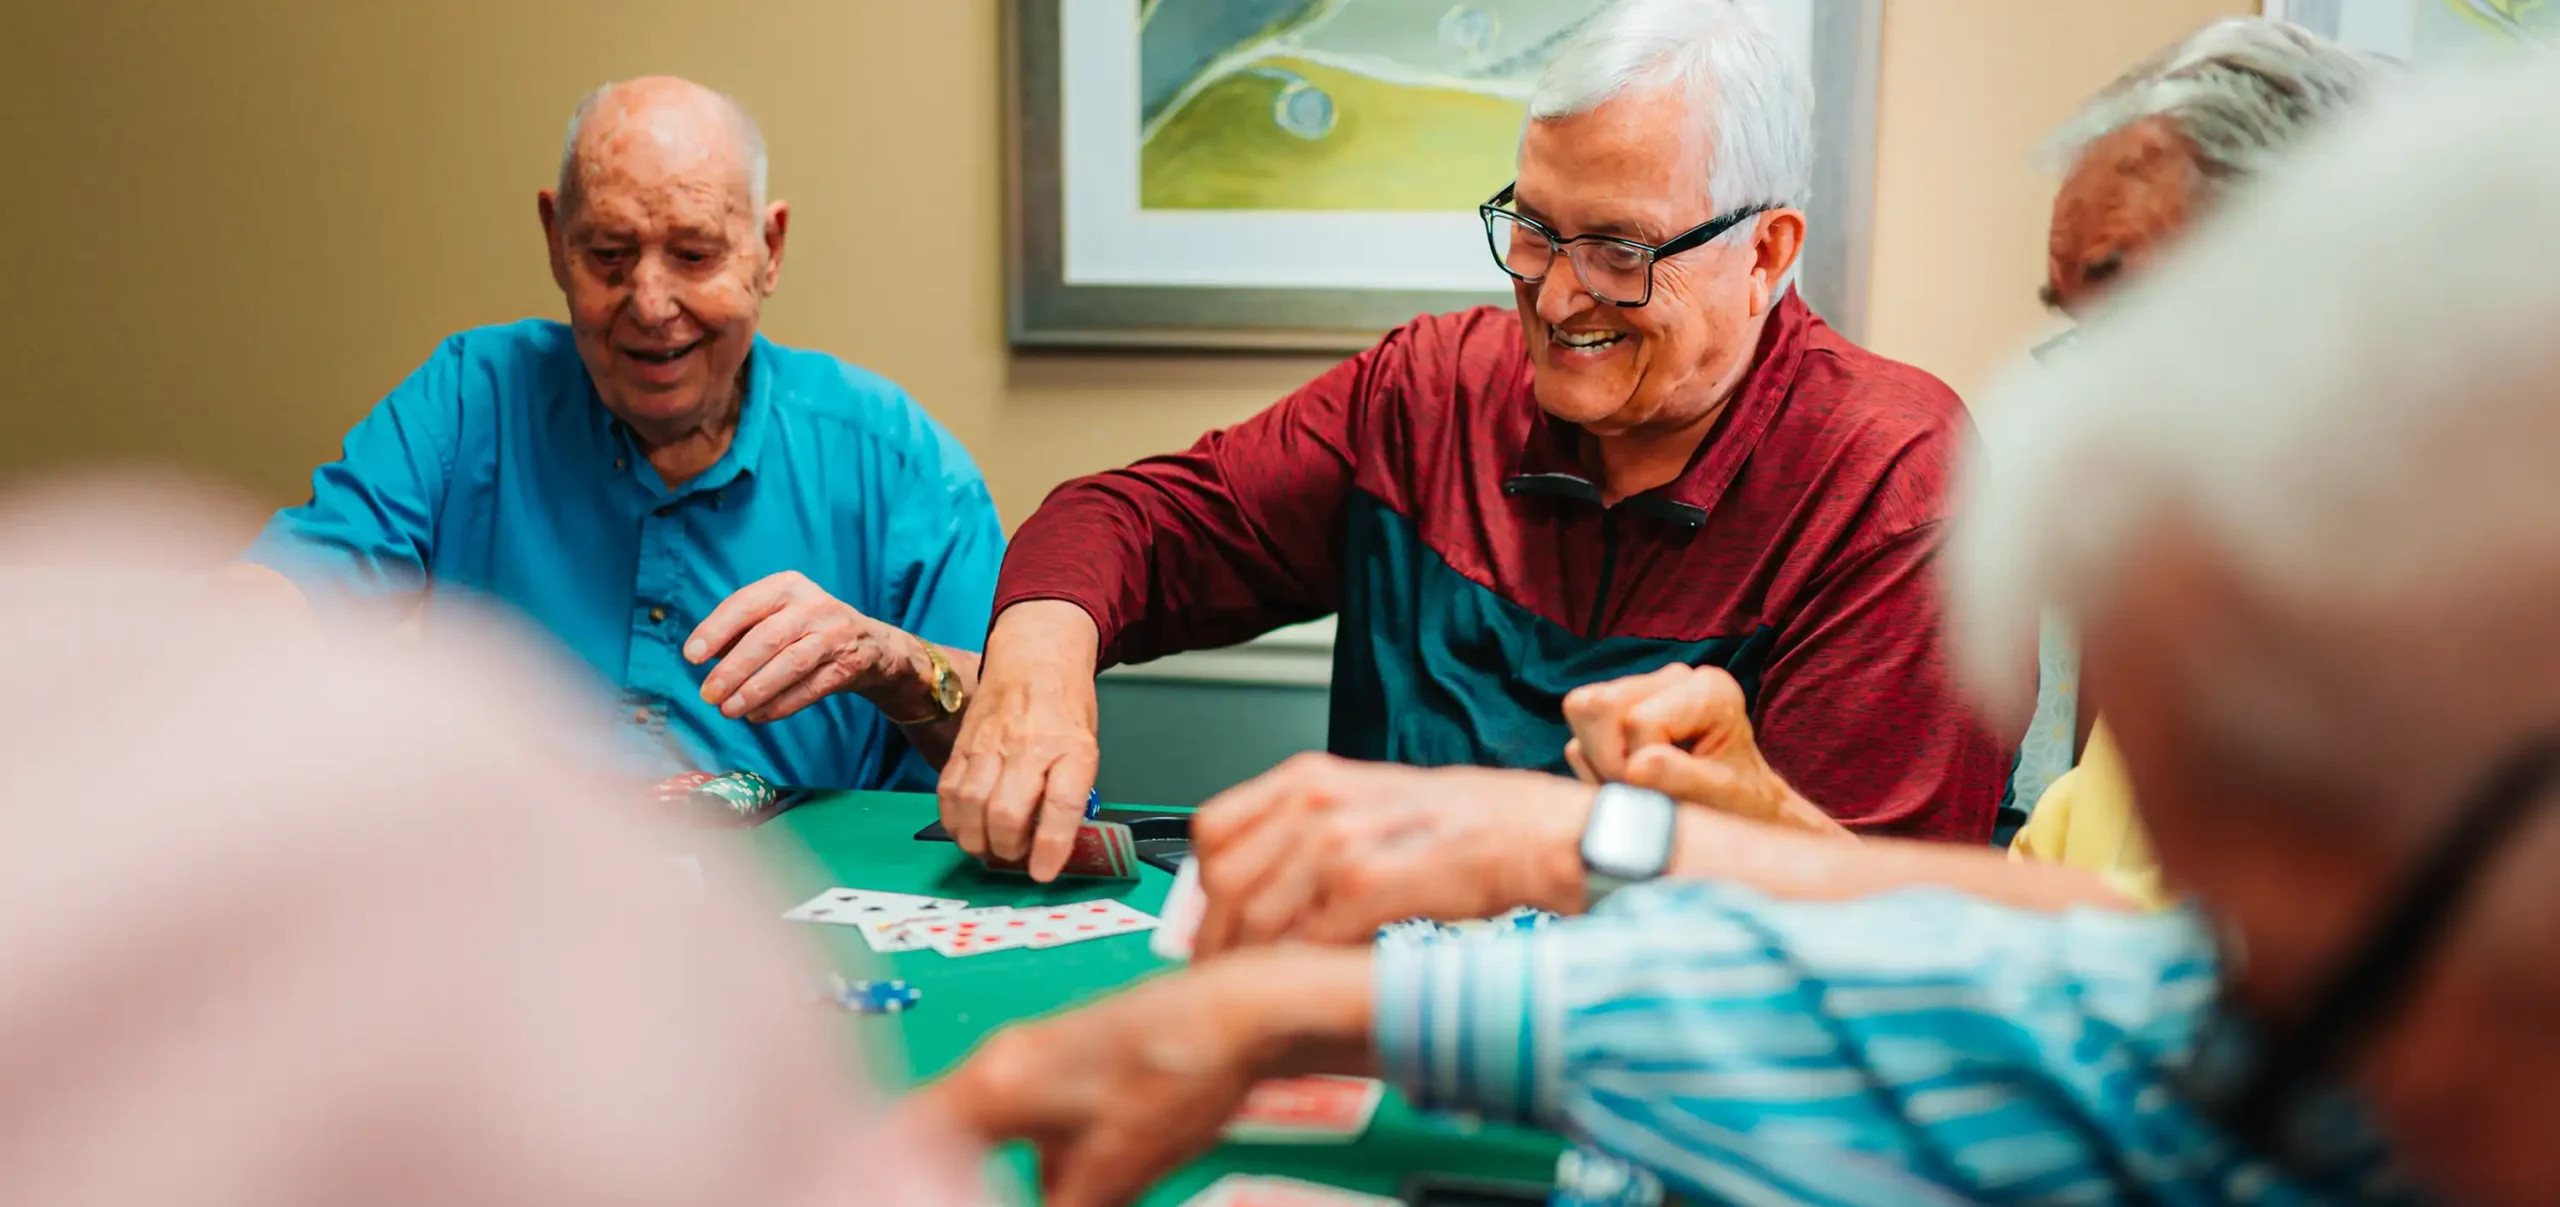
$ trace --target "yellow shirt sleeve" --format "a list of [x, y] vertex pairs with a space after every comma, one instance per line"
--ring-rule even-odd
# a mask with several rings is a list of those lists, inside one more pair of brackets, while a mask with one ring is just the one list
[[2078, 765], [2053, 782], [2036, 804], [2027, 825], [2012, 839], [2010, 858], [2064, 864], [2096, 873], [2120, 893], [2150, 909], [2164, 908], [2171, 901], [2160, 885], [2157, 863], [2137, 814], [2128, 771], [2103, 719], [2096, 724]]

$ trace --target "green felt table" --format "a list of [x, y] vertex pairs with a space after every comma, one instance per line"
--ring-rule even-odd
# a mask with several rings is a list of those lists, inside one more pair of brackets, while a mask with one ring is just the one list
[[[873, 1076], [896, 1086], [935, 1076], [956, 1065], [991, 1030], [1098, 998], [1174, 965], [1153, 956], [1143, 936], [1120, 936], [1044, 950], [1012, 950], [954, 959], [929, 951], [876, 955], [848, 928], [816, 927], [836, 968], [850, 978], [887, 975], [904, 979], [924, 995], [914, 1008], [900, 1015], [846, 1016], [859, 1033]], [[915, 841], [913, 835], [937, 816], [930, 795], [844, 793], [806, 803], [752, 832], [753, 842], [796, 902], [835, 886], [957, 897], [976, 905], [1018, 905], [1112, 897], [1154, 914], [1160, 911], [1171, 877], [1150, 866], [1137, 883], [1079, 881], [1040, 887], [1023, 878], [987, 874], [951, 843]], [[1412, 1173], [1433, 1173], [1547, 1185], [1563, 1142], [1549, 1133], [1415, 1112], [1391, 1090], [1364, 1136], [1349, 1145], [1225, 1145], [1166, 1179], [1141, 1202], [1151, 1207], [1179, 1204], [1220, 1176], [1234, 1172], [1284, 1175], [1376, 1194], [1397, 1194]], [[1031, 1187], [1031, 1154], [1018, 1145], [997, 1154], [998, 1176]]]

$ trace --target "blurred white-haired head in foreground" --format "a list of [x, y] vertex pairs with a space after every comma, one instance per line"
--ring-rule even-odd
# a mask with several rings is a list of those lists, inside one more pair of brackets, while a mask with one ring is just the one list
[[[2239, 938], [2238, 1001], [2262, 1021], [2261, 1047], [2308, 1074], [2348, 1076], [2369, 1092], [2412, 1160], [2461, 1196], [2501, 1203], [2560, 1203], [2560, 960], [2560, 790], [2528, 776], [2502, 795], [2519, 809], [2471, 802], [2560, 730], [2560, 138], [2560, 73], [2535, 63], [2423, 83], [2309, 146], [2137, 282], [2073, 350], [2042, 371], [2021, 371], [1986, 398], [1987, 442], [1951, 553], [1955, 640], [1998, 706], [2021, 708], [2034, 685], [2004, 677], [2039, 605], [2057, 603], [2083, 624], [2091, 682], [2103, 693], [2168, 874], [2224, 916]], [[2465, 852], [2447, 837], [2469, 826], [2483, 839]]]
[[954, 1204], [975, 1201], [967, 1155], [897, 1130], [857, 1094], [823, 1015], [795, 999], [805, 981], [760, 902], [686, 884], [621, 806], [644, 797], [575, 763], [556, 727], [591, 710], [497, 629], [419, 641], [351, 641], [205, 591], [187, 571], [220, 558], [219, 521], [198, 502], [128, 484], [0, 506], [0, 854], [0, 1182], [11, 1201], [54, 1204]]

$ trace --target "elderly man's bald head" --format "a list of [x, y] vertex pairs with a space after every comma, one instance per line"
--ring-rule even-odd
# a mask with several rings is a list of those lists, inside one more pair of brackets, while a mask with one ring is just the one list
[[603, 84], [585, 96], [571, 114], [563, 140], [557, 187], [562, 212], [575, 213], [584, 181], [616, 155], [645, 154], [679, 170], [712, 158], [733, 164], [747, 190], [750, 208], [762, 218], [768, 193], [768, 156], [765, 141], [755, 120], [737, 99], [676, 76], [653, 76]]

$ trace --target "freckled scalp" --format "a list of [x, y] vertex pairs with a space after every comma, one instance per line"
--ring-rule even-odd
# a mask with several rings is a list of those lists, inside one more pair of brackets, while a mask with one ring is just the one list
[[573, 111], [564, 136], [556, 188], [561, 214], [575, 214], [589, 183], [619, 164], [644, 163], [670, 175], [696, 173], [708, 163], [733, 166], [761, 234], [767, 195], [768, 159], [765, 141], [752, 115], [733, 97], [678, 78], [660, 76], [608, 83], [588, 93]]

